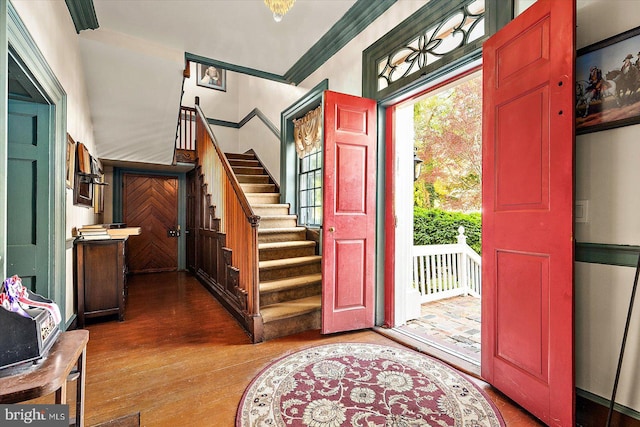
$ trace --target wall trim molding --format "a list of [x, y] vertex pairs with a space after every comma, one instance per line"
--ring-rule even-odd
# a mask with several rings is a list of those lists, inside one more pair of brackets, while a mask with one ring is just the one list
[[581, 262], [620, 266], [631, 267], [636, 267], [640, 250], [640, 246], [595, 243], [575, 242], [575, 262]]
[[[610, 399], [604, 398], [600, 396], [582, 389], [576, 387], [576, 397], [581, 398], [604, 408], [597, 408], [601, 411], [605, 408], [607, 412], [610, 404]], [[614, 406], [614, 411], [627, 417], [640, 421], [640, 412], [626, 406], [615, 403]], [[576, 415], [582, 415], [588, 417], [588, 419], [595, 418], [592, 413], [596, 410], [585, 411], [579, 410], [580, 409], [579, 399], [578, 399], [577, 406]], [[637, 426], [637, 423], [633, 424]]]
[[89, 29], [96, 30], [99, 26], [93, 0], [65, 0], [65, 2], [69, 11], [78, 35], [81, 31]]
[[238, 129], [242, 128], [246, 124], [254, 117], [258, 117], [269, 129], [277, 138], [280, 138], [280, 132], [274, 124], [267, 118], [265, 114], [261, 112], [258, 108], [255, 108], [250, 112], [242, 119], [238, 123], [234, 122], [216, 119], [214, 118], [207, 118], [207, 121], [210, 125], [228, 127]]

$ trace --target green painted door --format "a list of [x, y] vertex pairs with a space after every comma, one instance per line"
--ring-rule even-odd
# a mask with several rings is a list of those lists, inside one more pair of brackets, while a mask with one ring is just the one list
[[49, 105], [9, 100], [8, 108], [7, 217], [7, 276], [16, 275], [21, 276], [24, 287], [48, 298], [48, 278], [50, 261], [49, 234], [50, 230], [48, 214], [49, 210], [49, 155], [50, 117], [51, 109]]

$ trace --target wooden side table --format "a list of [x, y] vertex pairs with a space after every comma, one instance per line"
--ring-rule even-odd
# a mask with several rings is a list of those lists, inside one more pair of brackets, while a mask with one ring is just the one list
[[8, 404], [17, 403], [37, 398], [55, 392], [55, 404], [66, 404], [67, 398], [67, 381], [77, 379], [76, 414], [75, 427], [84, 427], [84, 411], [85, 377], [86, 360], [85, 353], [89, 337], [89, 330], [75, 330], [61, 333], [47, 355], [41, 363], [12, 375], [0, 378], [0, 404]]

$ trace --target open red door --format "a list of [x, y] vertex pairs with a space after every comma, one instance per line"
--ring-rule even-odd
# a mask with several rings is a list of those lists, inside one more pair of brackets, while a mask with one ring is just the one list
[[485, 43], [483, 49], [484, 92], [483, 155], [483, 205], [482, 376], [492, 384], [547, 424], [553, 426], [574, 426], [573, 279], [573, 214], [574, 114], [575, 2], [563, 0], [539, 0]]
[[324, 154], [322, 272], [322, 334], [374, 327], [375, 282], [376, 134], [376, 101], [329, 91], [324, 92]]

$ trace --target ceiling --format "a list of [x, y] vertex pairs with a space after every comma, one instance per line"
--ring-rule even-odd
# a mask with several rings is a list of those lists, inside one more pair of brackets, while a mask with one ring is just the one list
[[93, 124], [97, 155], [103, 159], [162, 164], [171, 164], [173, 155], [173, 147], [182, 88], [182, 74], [185, 64], [185, 52], [241, 67], [282, 76], [355, 4], [356, 0], [298, 0], [280, 22], [276, 22], [263, 0], [93, 0], [99, 28], [79, 33], [81, 54]]

